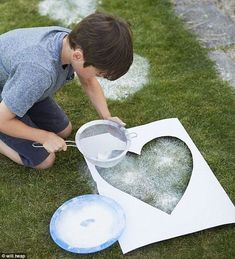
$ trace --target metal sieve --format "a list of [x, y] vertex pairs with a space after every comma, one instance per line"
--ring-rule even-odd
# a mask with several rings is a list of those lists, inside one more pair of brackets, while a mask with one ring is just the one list
[[88, 161], [97, 166], [106, 168], [115, 166], [117, 164], [123, 159], [127, 152], [129, 148], [131, 141], [131, 137], [135, 137], [137, 133], [128, 133], [126, 129], [120, 126], [119, 124], [109, 120], [97, 120], [86, 123], [76, 132], [75, 141], [77, 146], [80, 151]]
[[[138, 136], [135, 132], [128, 133], [126, 129], [115, 122], [108, 120], [96, 120], [87, 123], [80, 127], [75, 136], [75, 141], [68, 140], [64, 142], [66, 142], [67, 146], [72, 146], [77, 147], [86, 159], [93, 164], [99, 167], [107, 168], [112, 167], [119, 163], [124, 157], [128, 151], [131, 142], [131, 138]], [[34, 142], [32, 145], [36, 148], [42, 148], [43, 146], [39, 143]]]

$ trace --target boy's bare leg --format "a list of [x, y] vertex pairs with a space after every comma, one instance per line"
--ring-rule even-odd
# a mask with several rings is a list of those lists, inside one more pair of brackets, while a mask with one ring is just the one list
[[[19, 155], [16, 151], [12, 149], [2, 141], [0, 139], [0, 154], [2, 154], [18, 164], [23, 165], [23, 163]], [[43, 162], [35, 167], [37, 169], [46, 169], [50, 167], [54, 164], [55, 158], [55, 154], [53, 153], [51, 153]]]
[[16, 151], [12, 149], [2, 141], [0, 139], [0, 153], [11, 159], [13, 161], [21, 165], [23, 165], [22, 161], [19, 155]]
[[[7, 145], [2, 141], [0, 139], [0, 154], [2, 154], [18, 164], [23, 165], [23, 163], [18, 153]], [[43, 162], [35, 167], [37, 169], [46, 169], [50, 167], [54, 164], [55, 158], [55, 154], [53, 153], [51, 153]], [[71, 134], [72, 130], [72, 125], [70, 121], [68, 125], [65, 129], [58, 133], [59, 136], [63, 138], [65, 138], [69, 136]]]
[[65, 138], [69, 137], [70, 133], [71, 135], [72, 129], [72, 125], [70, 121], [68, 125], [64, 130], [60, 131], [62, 132], [57, 133], [58, 137], [59, 135], [60, 137], [65, 139]]

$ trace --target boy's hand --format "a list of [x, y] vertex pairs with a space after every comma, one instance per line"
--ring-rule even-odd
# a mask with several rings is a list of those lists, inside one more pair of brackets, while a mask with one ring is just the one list
[[117, 123], [121, 126], [124, 127], [126, 126], [126, 122], [125, 124], [120, 118], [116, 117], [110, 117], [112, 116], [105, 118], [106, 119]]
[[67, 146], [63, 138], [60, 137], [54, 133], [50, 132], [49, 132], [45, 140], [42, 144], [45, 149], [50, 153], [52, 153], [60, 151], [65, 151], [67, 150]]

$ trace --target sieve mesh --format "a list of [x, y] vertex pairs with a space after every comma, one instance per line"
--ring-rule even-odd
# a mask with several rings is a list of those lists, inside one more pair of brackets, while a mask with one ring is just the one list
[[103, 160], [107, 160], [115, 158], [122, 154], [126, 150], [127, 144], [127, 138], [125, 134], [125, 129], [123, 128], [107, 124], [98, 124], [89, 126], [82, 131], [79, 135], [79, 140], [78, 138], [80, 148], [82, 153], [86, 156], [93, 159]]

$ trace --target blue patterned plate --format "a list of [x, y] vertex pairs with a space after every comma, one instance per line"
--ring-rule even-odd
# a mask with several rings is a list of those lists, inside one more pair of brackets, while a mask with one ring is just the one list
[[79, 196], [67, 201], [58, 208], [53, 215], [50, 222], [50, 234], [55, 243], [62, 248], [70, 252], [85, 254], [100, 251], [110, 246], [118, 240], [122, 233], [125, 227], [125, 215], [123, 210], [117, 202], [107, 197], [94, 194], [85, 195]]

